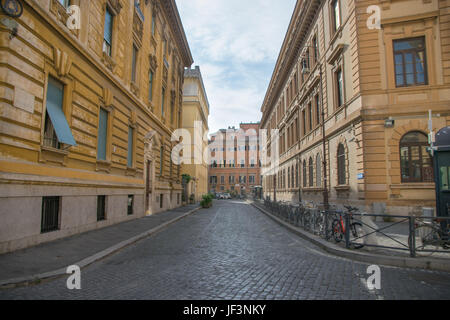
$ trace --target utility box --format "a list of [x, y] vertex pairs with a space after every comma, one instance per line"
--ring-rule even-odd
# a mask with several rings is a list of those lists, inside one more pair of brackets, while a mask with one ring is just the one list
[[450, 203], [450, 125], [441, 129], [436, 135], [436, 141], [433, 147], [433, 157], [435, 174], [436, 192], [436, 202], [437, 216], [442, 217], [447, 217], [450, 215], [449, 211]]

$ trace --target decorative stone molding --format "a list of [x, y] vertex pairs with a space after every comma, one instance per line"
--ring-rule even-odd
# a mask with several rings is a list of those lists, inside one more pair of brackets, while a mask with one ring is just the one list
[[103, 5], [103, 10], [106, 11], [106, 7], [107, 5], [112, 12], [111, 13], [116, 16], [117, 15], [119, 15], [121, 10], [123, 7], [120, 1], [121, 0], [107, 0], [104, 6]]
[[112, 107], [114, 99], [114, 96], [110, 88], [104, 88], [103, 91], [103, 100], [105, 107]]
[[143, 34], [143, 22], [141, 18], [136, 9], [134, 10], [133, 21], [133, 33], [139, 42], [140, 43], [142, 42]]
[[149, 57], [150, 68], [154, 73], [157, 70], [158, 66], [157, 57], [154, 55], [150, 54]]
[[135, 82], [131, 82], [130, 84], [130, 88], [133, 94], [136, 94], [134, 95], [139, 96], [139, 87]]
[[115, 68], [117, 64], [112, 57], [107, 54], [108, 53], [103, 52], [101, 60], [110, 71], [114, 73], [115, 72]]
[[55, 69], [59, 76], [63, 77], [67, 76], [70, 72], [70, 71], [72, 64], [72, 60], [65, 51], [62, 51], [58, 48], [54, 48], [54, 63]]

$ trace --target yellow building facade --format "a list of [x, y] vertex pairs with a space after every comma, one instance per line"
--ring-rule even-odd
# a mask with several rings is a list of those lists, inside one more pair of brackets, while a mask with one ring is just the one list
[[204, 151], [207, 150], [208, 141], [204, 139], [206, 133], [209, 132], [208, 120], [210, 108], [200, 69], [197, 65], [194, 69], [186, 69], [184, 73], [183, 106], [182, 117], [183, 129], [186, 129], [189, 133], [191, 140], [188, 147], [191, 151], [191, 164], [182, 164], [182, 173], [189, 175], [192, 179], [187, 186], [186, 194], [188, 198], [193, 194], [196, 201], [200, 201], [203, 195], [208, 194], [208, 165], [204, 158]]
[[[327, 200], [332, 204], [351, 204], [373, 213], [408, 214], [420, 214], [423, 206], [435, 207], [435, 190], [431, 157], [427, 151], [429, 130], [428, 125], [429, 109], [432, 115], [432, 129], [435, 133], [450, 124], [450, 0], [370, 0], [366, 1], [322, 0], [302, 1], [298, 0], [262, 108], [261, 128], [269, 131], [269, 143], [265, 146], [267, 150], [276, 142], [280, 155], [280, 165], [275, 167], [268, 165], [263, 169], [265, 196], [278, 200], [293, 201], [312, 200], [320, 204]], [[279, 129], [279, 138], [270, 134], [273, 129]]]
[[171, 0], [99, 0], [93, 1], [22, 0], [23, 14], [17, 18], [0, 13], [0, 253], [10, 251], [181, 206], [181, 174], [179, 166], [172, 165], [170, 158], [172, 146], [171, 137], [173, 130], [181, 126], [181, 111], [184, 68], [192, 65], [192, 58], [175, 2]]

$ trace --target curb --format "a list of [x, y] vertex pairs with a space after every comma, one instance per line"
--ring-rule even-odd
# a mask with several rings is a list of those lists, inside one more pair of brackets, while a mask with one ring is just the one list
[[[168, 221], [158, 226], [148, 230], [129, 239], [123, 241], [86, 258], [78, 262], [73, 263], [72, 265], [76, 265], [80, 267], [80, 269], [85, 267], [110, 255], [120, 250], [154, 234], [183, 219], [201, 209], [201, 206], [191, 210], [181, 216]], [[18, 278], [3, 280], [0, 281], [0, 289], [17, 287], [21, 285], [28, 285], [38, 283], [43, 280], [46, 280], [60, 276], [67, 275], [66, 268], [61, 268], [56, 270], [48, 272]]]
[[251, 204], [270, 218], [282, 226], [304, 239], [316, 245], [325, 251], [331, 254], [352, 260], [360, 262], [406, 268], [412, 268], [439, 271], [450, 272], [450, 260], [423, 257], [417, 258], [403, 257], [399, 257], [383, 255], [378, 255], [362, 252], [353, 251], [339, 247], [315, 235], [310, 234], [302, 229], [295, 227], [276, 217], [253, 202]]

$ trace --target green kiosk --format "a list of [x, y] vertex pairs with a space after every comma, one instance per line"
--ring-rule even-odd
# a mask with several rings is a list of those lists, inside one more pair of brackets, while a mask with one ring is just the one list
[[441, 217], [446, 217], [450, 216], [450, 125], [441, 129], [436, 135], [435, 142], [433, 146], [436, 189], [436, 206], [437, 212], [436, 216]]

